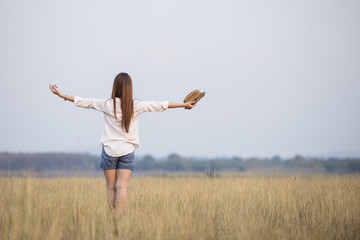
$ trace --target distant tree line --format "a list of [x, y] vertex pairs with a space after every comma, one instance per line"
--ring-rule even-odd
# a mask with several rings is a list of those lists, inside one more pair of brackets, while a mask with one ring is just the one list
[[[305, 157], [298, 155], [288, 159], [283, 159], [277, 156], [270, 158], [242, 158], [238, 157], [226, 158], [213, 158], [209, 159], [195, 158], [186, 158], [176, 154], [171, 154], [164, 159], [157, 159], [150, 155], [146, 155], [142, 157], [137, 157], [135, 161], [136, 170], [145, 171], [163, 170], [166, 171], [189, 171], [202, 172], [213, 169], [220, 171], [255, 171], [259, 169], [280, 169], [283, 171], [292, 171], [298, 169], [314, 172], [341, 173], [360, 173], [360, 158], [321, 158]], [[99, 170], [100, 160], [100, 156], [96, 156], [88, 154], [62, 153], [18, 153], [0, 152], [0, 170], [33, 170], [37, 171], [66, 170], [77, 170], [90, 171]]]
[[58, 153], [14, 153], [2, 152], [0, 155], [0, 170], [34, 170], [38, 171], [49, 170], [96, 170], [98, 165], [99, 157], [87, 154], [80, 154]]

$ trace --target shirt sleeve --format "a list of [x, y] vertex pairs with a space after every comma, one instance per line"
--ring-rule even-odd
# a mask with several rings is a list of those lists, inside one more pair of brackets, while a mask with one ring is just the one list
[[92, 109], [103, 112], [105, 107], [105, 103], [106, 99], [85, 98], [83, 98], [78, 96], [74, 96], [74, 104], [78, 107], [82, 107], [88, 109]]
[[139, 101], [138, 103], [137, 101], [135, 108], [136, 108], [135, 111], [144, 112], [148, 112], [163, 111], [167, 109], [169, 105], [169, 102], [167, 101]]

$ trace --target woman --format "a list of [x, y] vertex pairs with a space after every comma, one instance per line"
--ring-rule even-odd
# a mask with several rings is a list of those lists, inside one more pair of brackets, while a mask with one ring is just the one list
[[178, 108], [182, 107], [191, 109], [196, 106], [196, 102], [178, 103], [170, 103], [167, 101], [160, 102], [152, 101], [143, 101], [133, 100], [132, 81], [130, 76], [126, 73], [120, 73], [114, 78], [112, 93], [110, 99], [103, 99], [83, 98], [76, 96], [68, 96], [61, 93], [56, 85], [50, 85], [50, 90], [55, 94], [65, 100], [73, 102], [79, 107], [94, 109], [103, 112], [105, 124], [100, 141], [100, 146], [102, 146], [101, 161], [100, 168], [103, 168], [104, 173], [107, 185], [107, 200], [111, 209], [118, 207], [122, 213], [126, 203], [128, 182], [134, 167], [134, 150], [140, 146], [139, 138], [138, 125], [139, 115], [144, 112], [159, 111], [163, 111], [169, 108]]

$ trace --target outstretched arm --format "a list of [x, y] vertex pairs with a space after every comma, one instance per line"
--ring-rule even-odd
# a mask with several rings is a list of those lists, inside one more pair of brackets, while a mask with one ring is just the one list
[[193, 102], [179, 103], [174, 103], [170, 102], [168, 108], [178, 108], [183, 107], [187, 109], [191, 109], [196, 106], [196, 102], [194, 100]]
[[49, 87], [52, 92], [56, 95], [64, 99], [65, 100], [69, 101], [74, 102], [74, 96], [68, 96], [63, 94], [59, 91], [57, 86], [55, 85], [51, 85], [50, 83], [50, 87]]

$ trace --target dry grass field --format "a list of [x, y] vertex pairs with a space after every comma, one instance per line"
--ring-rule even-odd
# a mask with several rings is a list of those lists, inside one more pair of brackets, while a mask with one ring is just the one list
[[106, 204], [106, 195], [105, 180], [101, 178], [53, 178], [49, 179], [31, 178], [0, 178], [0, 239], [155, 239], [360, 239], [360, 175], [343, 176], [315, 175], [247, 175], [225, 176], [213, 179], [196, 176], [180, 177], [137, 177], [130, 180], [127, 209], [116, 222]]

